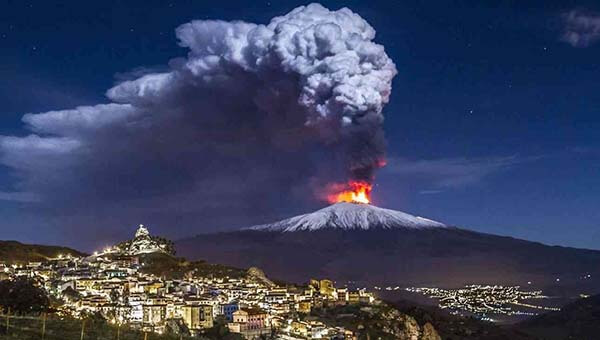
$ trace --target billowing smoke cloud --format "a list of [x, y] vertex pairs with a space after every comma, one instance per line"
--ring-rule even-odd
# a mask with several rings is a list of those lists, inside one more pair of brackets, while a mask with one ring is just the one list
[[[374, 170], [380, 166], [384, 151], [382, 108], [388, 101], [396, 68], [382, 46], [373, 42], [375, 30], [358, 15], [346, 8], [334, 12], [314, 3], [271, 20], [268, 25], [210, 20], [193, 21], [176, 28], [180, 46], [190, 49], [187, 57], [171, 60], [167, 72], [146, 74], [120, 83], [106, 92], [111, 103], [26, 115], [22, 119], [32, 134], [24, 137], [5, 136], [0, 139], [1, 162], [13, 169], [18, 178], [17, 191], [34, 195], [51, 211], [64, 211], [70, 207], [79, 212], [86, 207], [98, 214], [105, 208], [107, 214], [135, 216], [161, 213], [207, 217], [234, 209], [241, 215], [264, 215], [284, 200], [312, 200], [314, 189], [330, 182], [372, 178]], [[233, 219], [221, 223], [242, 223]]]

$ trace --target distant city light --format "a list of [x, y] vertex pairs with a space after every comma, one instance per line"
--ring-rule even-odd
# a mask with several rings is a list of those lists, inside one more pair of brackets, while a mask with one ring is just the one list
[[483, 285], [472, 284], [460, 289], [422, 288], [416, 287], [406, 288], [407, 291], [412, 292], [419, 293], [438, 300], [440, 308], [449, 310], [454, 314], [460, 314], [459, 311], [463, 311], [469, 313], [479, 316], [482, 320], [493, 321], [487, 314], [521, 315], [536, 315], [538, 314], [526, 310], [533, 309], [553, 311], [559, 310], [559, 308], [536, 305], [526, 302], [532, 299], [545, 299], [549, 297], [542, 295], [542, 291], [523, 291], [519, 289], [519, 286]]

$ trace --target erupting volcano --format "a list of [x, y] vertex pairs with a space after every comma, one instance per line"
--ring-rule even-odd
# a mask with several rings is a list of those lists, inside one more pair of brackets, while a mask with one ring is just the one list
[[313, 231], [322, 229], [363, 230], [375, 229], [418, 228], [446, 227], [443, 223], [399, 211], [377, 207], [371, 204], [371, 196], [372, 184], [366, 181], [354, 180], [344, 184], [332, 184], [327, 189], [327, 200], [331, 205], [314, 212], [297, 216], [273, 223], [255, 226], [247, 229], [256, 230], [282, 231], [286, 232], [295, 231]]
[[348, 188], [340, 192], [328, 195], [328, 203], [338, 203], [343, 202], [354, 203], [369, 204], [371, 201], [370, 196], [372, 185], [366, 182], [362, 181], [350, 181], [347, 186]]

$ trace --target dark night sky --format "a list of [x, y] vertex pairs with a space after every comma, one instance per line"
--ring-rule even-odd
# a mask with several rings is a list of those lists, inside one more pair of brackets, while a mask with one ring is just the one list
[[[390, 103], [384, 108], [388, 165], [377, 173], [373, 203], [475, 230], [562, 245], [600, 249], [600, 94], [600, 5], [593, 1], [437, 1], [324, 1], [320, 3], [331, 10], [346, 6], [370, 23], [377, 32], [376, 40], [395, 63], [399, 74], [394, 78]], [[193, 19], [239, 20], [264, 24], [306, 2], [293, 1], [223, 1], [218, 3], [203, 1], [51, 1], [13, 1], [3, 2], [0, 19], [0, 136], [24, 136], [29, 134], [21, 120], [22, 115], [110, 102], [105, 96], [106, 90], [133, 73], [164, 69], [170, 59], [187, 55], [187, 51], [178, 45], [173, 29]], [[151, 230], [175, 239], [207, 231], [232, 229], [314, 209], [318, 204], [296, 205], [277, 199], [271, 212], [250, 216], [254, 201], [240, 211], [233, 208], [224, 212], [230, 219], [214, 219], [213, 215], [187, 207], [156, 215], [137, 207], [125, 198], [116, 205], [98, 203], [98, 209], [46, 205], [15, 194], [19, 189], [15, 170], [0, 165], [0, 239], [72, 245], [89, 250], [130, 235], [138, 222], [147, 224]], [[183, 176], [175, 166], [164, 171], [163, 176]], [[61, 172], [48, 168], [48, 176], [62, 176]], [[146, 169], [134, 169], [143, 180]], [[58, 187], [53, 190], [71, 192], [72, 188]], [[155, 181], [154, 172], [146, 180]]]

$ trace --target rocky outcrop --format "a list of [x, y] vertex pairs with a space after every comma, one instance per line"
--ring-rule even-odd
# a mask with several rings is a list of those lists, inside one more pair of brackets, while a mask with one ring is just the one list
[[385, 323], [383, 328], [385, 332], [394, 335], [397, 339], [404, 340], [441, 340], [441, 338], [433, 326], [428, 322], [421, 327], [415, 318], [409, 315], [402, 313], [397, 310], [392, 308], [382, 314], [382, 318], [388, 322]]
[[260, 269], [256, 267], [252, 267], [247, 270], [247, 276], [252, 279], [253, 279], [267, 286], [268, 287], [274, 287], [277, 285], [267, 278], [264, 272]]
[[420, 327], [417, 322], [413, 317], [406, 315], [401, 315], [401, 325], [403, 326], [403, 330], [400, 333], [402, 339], [411, 340], [421, 340], [421, 331]]
[[423, 325], [422, 331], [421, 340], [441, 340], [440, 336], [432, 325], [428, 322]]

